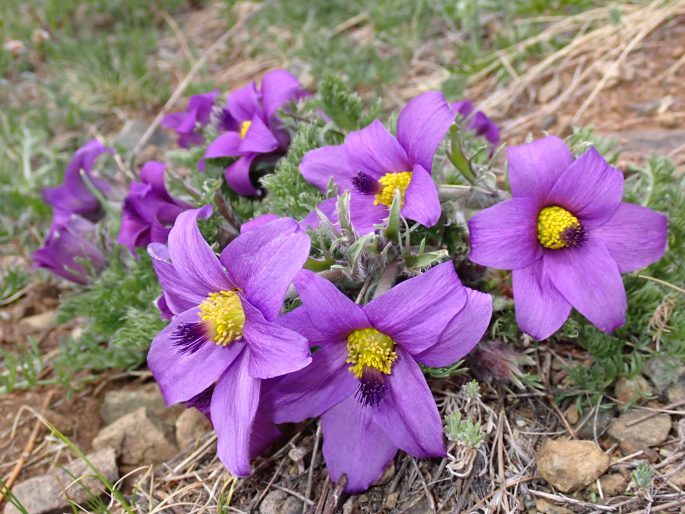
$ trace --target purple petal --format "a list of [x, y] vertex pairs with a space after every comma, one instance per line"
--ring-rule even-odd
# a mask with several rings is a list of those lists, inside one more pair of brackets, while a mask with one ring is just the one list
[[471, 247], [469, 257], [473, 261], [484, 266], [489, 266], [499, 269], [517, 269], [529, 266], [542, 256], [542, 248], [537, 239], [537, 228], [538, 206], [536, 202], [530, 198], [513, 198], [477, 213], [468, 221]]
[[148, 365], [154, 376], [159, 386], [165, 401], [169, 405], [188, 400], [197, 395], [213, 384], [237, 357], [245, 347], [244, 343], [235, 342], [226, 347], [219, 346], [208, 340], [193, 352], [184, 351], [183, 347], [178, 345], [175, 334], [181, 325], [195, 323], [200, 321], [198, 308], [192, 308], [178, 316], [153, 339], [148, 355]]
[[387, 173], [409, 171], [413, 169], [413, 164], [406, 152], [395, 137], [391, 135], [379, 120], [374, 120], [370, 125], [360, 130], [352, 132], [347, 136], [344, 146], [349, 164], [354, 171], [353, 176], [359, 171], [369, 174], [372, 178], [378, 179]]
[[249, 451], [250, 458], [254, 458], [260, 455], [272, 444], [280, 438], [281, 434], [273, 421], [269, 415], [265, 413], [261, 401], [252, 424], [250, 436]]
[[333, 283], [308, 270], [301, 270], [295, 278], [294, 283], [303, 305], [297, 310], [304, 309], [307, 313], [314, 329], [321, 334], [321, 339], [317, 338], [316, 343], [321, 344], [345, 338], [354, 330], [370, 326], [369, 320], [360, 306], [356, 304], [341, 292], [337, 288]]
[[398, 357], [393, 366], [392, 373], [384, 378], [388, 386], [388, 391], [378, 408], [372, 411], [374, 421], [385, 433], [396, 446], [413, 456], [423, 458], [445, 456], [445, 447], [442, 435], [443, 431], [442, 424], [434, 399], [421, 370], [409, 353], [400, 348], [396, 348]]
[[153, 243], [149, 245], [147, 250], [163, 291], [163, 296], [167, 306], [173, 314], [179, 314], [198, 305], [205, 300], [207, 295], [198, 293], [198, 291], [194, 289], [193, 284], [187, 283], [182, 280], [171, 262], [167, 245]]
[[543, 200], [559, 177], [574, 161], [573, 156], [563, 140], [555, 136], [549, 136], [542, 139], [522, 145], [509, 147], [507, 151], [508, 169], [508, 178], [513, 197], [527, 197], [532, 198], [539, 202]]
[[468, 99], [465, 99], [460, 101], [452, 103], [449, 108], [456, 114], [459, 115], [463, 118], [467, 118], [474, 110], [474, 105], [472, 101]]
[[346, 344], [342, 343], [324, 346], [313, 354], [311, 364], [302, 370], [269, 382], [263, 395], [263, 401], [273, 413], [273, 418], [276, 423], [299, 422], [309, 418], [319, 416], [332, 407], [354, 394], [359, 385], [358, 381], [348, 369]]
[[287, 70], [278, 69], [270, 71], [263, 76], [261, 83], [262, 98], [266, 119], [270, 120], [285, 103], [296, 100], [305, 94], [298, 80]]
[[245, 86], [235, 90], [230, 93], [227, 98], [227, 109], [232, 117], [239, 122], [251, 120], [255, 114], [259, 114], [262, 110], [259, 104], [259, 97], [257, 92], [255, 83], [251, 82]]
[[275, 320], [283, 304], [283, 300], [290, 285], [309, 255], [310, 239], [294, 220], [286, 217], [240, 235], [229, 244], [223, 251], [220, 258], [234, 283], [243, 290], [245, 296], [251, 304], [259, 309], [268, 321]]
[[169, 235], [168, 248], [171, 261], [181, 282], [185, 283], [187, 288], [205, 296], [212, 292], [231, 289], [233, 285], [230, 281], [216, 256], [201, 234], [197, 225], [198, 216], [205, 219], [211, 216], [212, 210], [208, 205], [200, 209], [192, 209], [184, 212], [179, 215]]
[[537, 261], [528, 267], [514, 270], [512, 274], [516, 321], [522, 331], [540, 340], [546, 339], [555, 333], [569, 317], [571, 306], [556, 288], [550, 279], [548, 272], [549, 268], [545, 258]]
[[136, 255], [135, 250], [136, 247], [146, 247], [151, 241], [150, 225], [128, 215], [122, 211], [122, 219], [119, 233], [116, 240], [120, 244], [127, 247], [134, 256]]
[[662, 257], [666, 248], [668, 218], [662, 214], [642, 206], [622, 202], [609, 220], [594, 230], [591, 234], [603, 242], [611, 255], [616, 260], [620, 272], [630, 272], [648, 266]]
[[261, 381], [251, 377], [248, 371], [248, 358], [245, 354], [237, 360], [223, 374], [216, 385], [211, 404], [211, 419], [218, 436], [217, 453], [221, 461], [233, 476], [248, 476], [250, 472], [250, 459], [251, 433], [259, 402]]
[[498, 145], [500, 141], [500, 133], [497, 125], [493, 122], [482, 112], [478, 110], [470, 122], [469, 127], [470, 129], [475, 131], [477, 135], [484, 137], [486, 140], [494, 146]]
[[[432, 170], [432, 163], [434, 155], [440, 143], [453, 123], [455, 117], [441, 92], [435, 91], [429, 91], [414, 98], [404, 107], [399, 116], [397, 126], [397, 136], [400, 143], [407, 153], [411, 161], [415, 164], [420, 164], [430, 174]], [[397, 171], [408, 171], [411, 167], [404, 170], [394, 170]]]
[[298, 333], [273, 323], [266, 321], [260, 311], [243, 300], [242, 305], [245, 315], [245, 324], [243, 330], [243, 336], [249, 349], [248, 370], [251, 377], [262, 379], [273, 378], [302, 369], [311, 362], [311, 358], [308, 341]]
[[606, 332], [610, 332], [622, 325], [625, 321], [627, 302], [623, 283], [616, 262], [601, 241], [593, 237], [590, 237], [580, 245], [574, 248], [544, 252], [545, 270], [552, 282], [567, 301], [596, 326]]
[[441, 207], [436, 186], [430, 174], [420, 164], [414, 166], [411, 180], [405, 194], [405, 203], [401, 210], [401, 214], [407, 218], [418, 222], [427, 227], [433, 227], [438, 221], [441, 214]]
[[242, 141], [238, 132], [225, 132], [220, 135], [212, 142], [208, 146], [204, 156], [205, 159], [235, 156], [241, 155], [239, 149]]
[[351, 180], [356, 174], [355, 170], [348, 161], [344, 145], [338, 145], [323, 147], [307, 152], [300, 163], [300, 170], [303, 176], [306, 180], [320, 189], [323, 193], [327, 192], [328, 184], [332, 179], [338, 187], [339, 192], [351, 189], [352, 185]]
[[463, 308], [450, 321], [440, 335], [437, 343], [414, 357], [418, 361], [425, 365], [435, 367], [445, 367], [457, 362], [469, 353], [478, 343], [487, 329], [490, 322], [492, 311], [492, 299], [490, 295], [466, 288], [467, 301]]
[[252, 153], [267, 153], [275, 151], [278, 147], [278, 142], [271, 131], [263, 121], [259, 115], [255, 114], [247, 131], [244, 138], [241, 141], [239, 148], [241, 154]]
[[195, 118], [199, 124], [206, 125], [210, 122], [211, 114], [216, 99], [221, 92], [217, 89], [207, 93], [190, 96], [187, 109], [189, 111], [195, 111]]
[[459, 281], [452, 262], [447, 262], [432, 268], [421, 275], [402, 282], [362, 308], [374, 328], [387, 335], [410, 353], [417, 354], [436, 344], [440, 335], [449, 322], [465, 305], [467, 298], [466, 290]]
[[397, 451], [396, 447], [385, 434], [373, 421], [377, 411], [371, 408], [363, 406], [351, 395], [344, 401], [338, 404], [322, 415], [321, 420], [324, 438], [322, 451], [332, 480], [338, 482], [343, 474], [347, 475], [346, 493], [354, 493], [364, 491], [380, 478], [385, 468], [389, 466]]
[[350, 217], [352, 225], [357, 235], [361, 236], [375, 231], [375, 225], [382, 225], [384, 221], [389, 215], [389, 210], [387, 206], [381, 204], [377, 205], [373, 204], [373, 197], [352, 191], [350, 198]]
[[252, 196], [257, 194], [257, 190], [252, 183], [250, 179], [250, 167], [256, 155], [249, 155], [241, 157], [225, 169], [224, 174], [226, 180], [230, 187], [239, 194], [246, 196]]
[[597, 227], [609, 220], [620, 204], [623, 194], [624, 179], [622, 173], [617, 169], [609, 165], [594, 148], [590, 148], [562, 173], [552, 187], [545, 200], [546, 205], [558, 205], [567, 209], [579, 219], [581, 224], [586, 230]]
[[240, 230], [241, 234], [255, 229], [261, 226], [277, 219], [280, 219], [281, 217], [275, 214], [271, 213], [267, 213], [256, 217], [246, 222], [241, 225]]

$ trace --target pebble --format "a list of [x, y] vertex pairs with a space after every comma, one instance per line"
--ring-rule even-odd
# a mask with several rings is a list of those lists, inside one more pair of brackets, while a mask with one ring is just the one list
[[175, 429], [177, 442], [181, 451], [193, 447], [199, 439], [212, 429], [212, 425], [208, 418], [196, 409], [192, 408], [184, 411], [176, 421]]
[[606, 471], [610, 464], [610, 458], [591, 441], [573, 440], [558, 440], [546, 439], [538, 450], [537, 459], [538, 472], [549, 483], [562, 492], [573, 492], [589, 485]]
[[259, 509], [259, 514], [301, 514], [302, 512], [304, 503], [299, 499], [280, 490], [273, 490], [267, 494], [260, 504]]
[[[599, 478], [599, 483], [604, 497], [610, 497], [622, 495], [626, 490], [628, 485], [628, 479], [619, 473], [609, 473]], [[590, 488], [591, 492], [599, 493], [599, 489], [595, 481]]]
[[635, 424], [631, 424], [636, 421], [646, 417], [651, 412], [642, 410], [633, 409], [620, 416], [609, 428], [608, 434], [620, 443], [627, 440], [631, 440], [639, 445], [650, 446], [655, 446], [660, 444], [666, 440], [671, 429], [671, 418], [668, 414], [662, 413]]
[[619, 405], [633, 404], [639, 402], [647, 397], [652, 395], [652, 389], [646, 379], [640, 375], [630, 378], [620, 378], [614, 386], [616, 399]]
[[111, 390], [107, 392], [102, 403], [100, 411], [100, 416], [104, 424], [108, 425], [120, 418], [137, 410], [142, 407], [146, 408], [149, 414], [156, 417], [164, 414], [167, 409], [158, 387], [154, 382], [134, 389]]

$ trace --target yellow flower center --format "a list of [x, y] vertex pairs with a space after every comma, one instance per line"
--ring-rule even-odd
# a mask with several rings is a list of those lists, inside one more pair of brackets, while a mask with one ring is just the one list
[[543, 247], [550, 249], [559, 249], [575, 246], [581, 242], [583, 238], [583, 230], [577, 218], [570, 211], [558, 206], [551, 206], [543, 208], [539, 213], [537, 224], [538, 240]]
[[246, 135], [250, 127], [252, 122], [248, 120], [242, 122], [240, 127], [240, 131], [239, 134], [241, 139], [243, 139]]
[[378, 180], [382, 186], [382, 190], [375, 195], [374, 205], [382, 204], [387, 206], [391, 206], [396, 189], [400, 189], [401, 199], [401, 206], [404, 206], [405, 193], [410, 183], [412, 176], [412, 172], [408, 171], [403, 172], [397, 172], [387, 173]]
[[365, 369], [371, 368], [387, 375], [391, 374], [391, 368], [392, 364], [397, 358], [397, 354], [394, 350], [395, 342], [388, 336], [372, 328], [366, 328], [353, 331], [349, 334], [347, 343], [348, 355], [347, 363], [354, 364], [349, 369], [357, 378], [361, 379], [364, 373]]
[[212, 334], [212, 340], [219, 345], [226, 346], [242, 336], [245, 321], [245, 317], [240, 298], [236, 292], [232, 291], [221, 291], [209, 294], [208, 298], [200, 304], [200, 318], [207, 323]]

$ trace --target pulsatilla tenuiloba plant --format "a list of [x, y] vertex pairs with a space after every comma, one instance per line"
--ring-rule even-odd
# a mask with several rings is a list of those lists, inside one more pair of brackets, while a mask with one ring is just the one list
[[[97, 282], [117, 248], [105, 241], [109, 254], [90, 236], [106, 212], [119, 203], [122, 217], [116, 240], [133, 254], [131, 262], [153, 267], [162, 290], [155, 307], [168, 324], [154, 336], [146, 359], [167, 403], [182, 403], [206, 413], [218, 433], [218, 456], [233, 475], [249, 475], [250, 461], [279, 437], [278, 424], [321, 417], [324, 457], [334, 481], [346, 474], [348, 492], [362, 491], [377, 480], [399, 449], [418, 457], [444, 457], [443, 425], [425, 376], [426, 369], [450, 367], [466, 356], [505, 313], [493, 310], [493, 300], [512, 295], [506, 278], [483, 267], [512, 270], [515, 319], [521, 331], [541, 341], [554, 335], [575, 309], [600, 331], [611, 332], [626, 321], [627, 298], [621, 275], [649, 265], [664, 255], [667, 239], [667, 217], [646, 207], [623, 202], [624, 175], [590, 146], [578, 157], [555, 135], [507, 149], [508, 181], [502, 180], [499, 132], [495, 124], [467, 100], [449, 104], [440, 92], [430, 91], [413, 98], [401, 111], [390, 131], [378, 117], [379, 109], [363, 113], [360, 100], [335, 77], [326, 77], [318, 95], [306, 92], [288, 71], [276, 70], [222, 98], [217, 91], [191, 97], [186, 111], [167, 115], [162, 125], [177, 131], [180, 150], [169, 152], [167, 163], [147, 162], [125, 195], [92, 174], [95, 159], [111, 150], [94, 140], [79, 150], [69, 166], [63, 187], [46, 192], [45, 198], [54, 208], [54, 223], [45, 245], [35, 256], [36, 263], [78, 283]], [[138, 249], [146, 249], [150, 259], [141, 259]]]

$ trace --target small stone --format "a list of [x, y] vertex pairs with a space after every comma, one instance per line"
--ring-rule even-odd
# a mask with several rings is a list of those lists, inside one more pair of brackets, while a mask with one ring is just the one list
[[262, 501], [259, 508], [259, 514], [301, 514], [303, 509], [303, 502], [281, 490], [272, 490]]
[[[675, 382], [679, 374], [679, 363], [667, 357], [661, 356], [648, 360], [645, 364], [643, 371], [651, 380], [659, 392], [663, 392], [671, 384]], [[684, 136], [685, 138], [685, 131], [683, 131], [680, 136], [679, 140], [681, 145]], [[668, 153], [666, 150], [662, 153]]]
[[388, 510], [390, 510], [395, 509], [398, 503], [399, 497], [399, 492], [394, 492], [390, 494], [385, 498], [385, 499], [383, 507]]
[[669, 404], [673, 404], [685, 402], [685, 381], [682, 380], [670, 386], [666, 391], [666, 397]]
[[24, 318], [19, 321], [19, 327], [31, 333], [42, 332], [54, 326], [55, 314], [55, 310], [52, 310], [29, 316]]
[[575, 404], [571, 404], [563, 413], [568, 422], [572, 425], [578, 423], [579, 419], [579, 414], [577, 408]]
[[615, 413], [613, 409], [609, 410], [601, 410], [596, 414], [596, 418], [594, 415], [578, 430], [576, 435], [581, 439], [594, 440], [595, 436], [595, 429], [597, 437], [601, 436], [607, 429], [615, 418]]
[[[92, 475], [92, 470], [85, 461], [78, 460], [48, 474], [30, 478], [14, 486], [12, 492], [27, 511], [33, 514], [44, 514], [56, 511], [68, 511], [70, 506], [69, 499], [78, 504], [87, 502], [93, 495], [97, 496], [105, 492], [105, 487], [99, 480], [92, 476], [75, 482], [75, 478]], [[116, 481], [119, 477], [114, 449], [105, 448], [99, 451], [86, 456], [90, 463], [111, 482]], [[20, 512], [15, 506], [8, 504], [4, 510], [4, 514], [16, 514]]]
[[572, 511], [562, 506], [557, 505], [550, 502], [542, 498], [535, 498], [535, 505], [539, 513], [544, 514], [574, 514]]
[[[609, 473], [599, 478], [599, 483], [604, 497], [610, 497], [622, 495], [626, 490], [628, 485], [628, 481], [624, 476], [619, 473]], [[599, 489], [596, 482], [590, 487], [591, 492], [599, 493]]]
[[609, 435], [620, 442], [628, 440], [632, 440], [639, 445], [650, 446], [655, 446], [660, 444], [666, 440], [671, 429], [671, 417], [667, 414], [660, 414], [648, 418], [638, 423], [634, 423], [650, 414], [648, 411], [634, 410], [629, 410], [615, 421], [609, 428]]
[[605, 472], [610, 464], [610, 458], [591, 441], [569, 440], [557, 440], [545, 439], [537, 454], [537, 465], [540, 475], [549, 483], [562, 492], [574, 492], [590, 484]]
[[615, 395], [619, 405], [623, 405], [636, 403], [645, 398], [652, 395], [652, 389], [646, 379], [640, 375], [638, 375], [632, 378], [620, 378], [615, 385]]
[[108, 391], [105, 396], [100, 411], [100, 416], [105, 425], [109, 425], [118, 419], [137, 410], [142, 407], [145, 407], [148, 413], [153, 416], [158, 417], [164, 414], [167, 409], [158, 387], [154, 382], [134, 389], [118, 390]]
[[208, 432], [211, 430], [212, 426], [208, 418], [202, 413], [196, 409], [192, 408], [184, 411], [179, 417], [176, 422], [176, 439], [180, 449], [184, 450], [191, 447]]
[[93, 441], [93, 447], [97, 449], [105, 447], [113, 447], [121, 459], [121, 463], [129, 465], [157, 464], [170, 459], [177, 454], [176, 445], [168, 440], [162, 428], [155, 423], [148, 415], [145, 406], [120, 418], [100, 431]]

